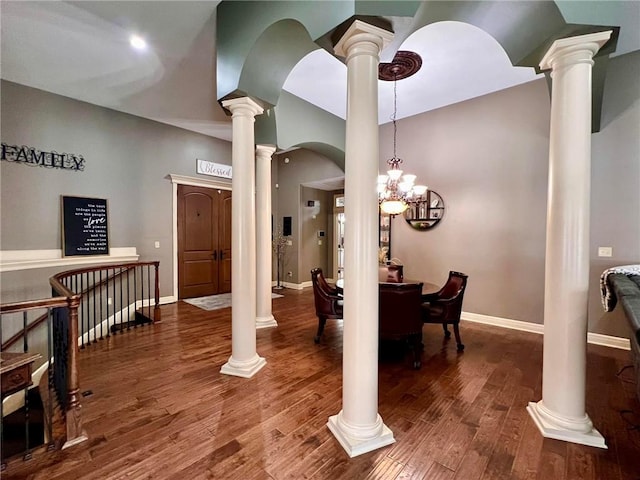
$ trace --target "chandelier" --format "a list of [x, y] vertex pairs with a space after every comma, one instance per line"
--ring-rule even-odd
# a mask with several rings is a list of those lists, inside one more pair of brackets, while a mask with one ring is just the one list
[[377, 188], [378, 198], [381, 211], [390, 215], [402, 214], [411, 204], [422, 200], [427, 190], [427, 186], [421, 185], [415, 185], [416, 175], [405, 174], [400, 167], [403, 160], [396, 155], [397, 143], [397, 80], [409, 77], [420, 69], [422, 61], [419, 55], [413, 52], [405, 51], [398, 51], [391, 63], [381, 63], [379, 67], [379, 79], [388, 81], [393, 80], [394, 84], [394, 99], [392, 120], [393, 126], [393, 156], [386, 161], [390, 168], [385, 175], [378, 175]]

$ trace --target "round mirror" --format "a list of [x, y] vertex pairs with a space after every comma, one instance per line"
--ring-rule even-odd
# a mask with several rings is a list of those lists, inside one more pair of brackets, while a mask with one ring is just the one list
[[403, 214], [406, 221], [410, 226], [418, 230], [427, 230], [432, 228], [440, 222], [444, 215], [445, 207], [442, 197], [436, 192], [432, 190], [429, 190], [422, 196], [422, 201], [412, 202], [407, 210]]

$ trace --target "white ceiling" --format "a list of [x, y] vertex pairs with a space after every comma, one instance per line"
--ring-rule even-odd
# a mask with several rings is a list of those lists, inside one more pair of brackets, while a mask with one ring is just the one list
[[[458, 22], [439, 22], [418, 30], [403, 42], [400, 49], [416, 52], [422, 57], [422, 68], [414, 75], [397, 82], [397, 119], [407, 117], [534, 80], [538, 77], [533, 68], [513, 67], [506, 53], [495, 39], [482, 30], [469, 24]], [[342, 118], [346, 118], [346, 90], [347, 74], [345, 65], [324, 50], [316, 50], [301, 60], [291, 72], [284, 85], [285, 90]], [[379, 81], [379, 125], [391, 121], [393, 113], [393, 82]]]
[[[230, 120], [217, 104], [215, 82], [215, 9], [219, 1], [95, 1], [73, 2], [51, 1], [4, 1], [0, 3], [1, 36], [0, 76], [7, 80], [227, 140], [231, 139]], [[422, 55], [423, 67], [419, 73], [398, 83], [398, 119], [530, 81], [536, 77], [533, 69], [511, 67], [505, 53], [493, 38], [473, 26], [455, 22], [444, 22], [426, 27], [414, 33], [403, 44], [401, 49], [412, 50]], [[346, 102], [346, 67], [326, 52], [319, 50], [308, 55], [294, 68], [285, 84], [285, 89], [344, 119]], [[591, 1], [580, 12], [583, 23], [622, 25], [617, 54], [640, 49], [640, 1]], [[380, 82], [379, 123], [391, 121], [393, 83]], [[143, 53], [133, 51], [128, 44], [131, 32], [146, 37], [150, 49]], [[575, 10], [577, 1], [563, 1], [558, 3], [562, 12]]]

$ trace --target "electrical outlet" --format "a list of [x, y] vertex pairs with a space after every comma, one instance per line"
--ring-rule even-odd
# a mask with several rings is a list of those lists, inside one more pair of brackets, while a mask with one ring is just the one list
[[108, 297], [107, 303], [108, 305], [112, 305], [112, 298], [110, 297]]
[[612, 247], [599, 247], [598, 250], [598, 256], [601, 257], [612, 257]]
[[286, 243], [289, 247], [290, 246], [292, 245], [292, 240], [287, 240]]
[[292, 277], [292, 271], [288, 271], [287, 274], [288, 277]]
[[318, 240], [318, 245], [321, 246], [322, 244], [322, 240]]

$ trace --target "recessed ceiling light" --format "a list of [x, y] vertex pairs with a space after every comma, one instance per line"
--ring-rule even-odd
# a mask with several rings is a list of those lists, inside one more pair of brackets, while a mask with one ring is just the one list
[[137, 35], [131, 35], [130, 40], [130, 45], [137, 50], [141, 51], [146, 50], [147, 46], [146, 41], [141, 37]]

